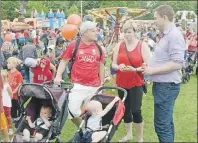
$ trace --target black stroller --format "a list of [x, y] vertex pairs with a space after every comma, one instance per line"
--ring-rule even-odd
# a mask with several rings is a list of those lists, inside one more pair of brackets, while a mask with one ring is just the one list
[[197, 58], [196, 56], [196, 52], [186, 52], [185, 61], [185, 68], [182, 69], [182, 81], [183, 83], [187, 83], [190, 79], [190, 75], [193, 73], [194, 69], [193, 69], [196, 63]]
[[[47, 82], [43, 84], [24, 84], [19, 87], [19, 93], [18, 91], [19, 99], [19, 100], [21, 104], [21, 115], [15, 125], [17, 129], [13, 137], [12, 142], [23, 142], [22, 138], [22, 134], [25, 124], [27, 123], [26, 116], [31, 116], [31, 120], [34, 121], [39, 117], [40, 109], [42, 105], [48, 103], [46, 104], [51, 105], [52, 109], [52, 115], [51, 119], [50, 119], [52, 123], [50, 127], [47, 135], [43, 137], [44, 138], [38, 142], [48, 142], [55, 139], [56, 142], [60, 142], [59, 136], [66, 120], [68, 115], [68, 107], [67, 109], [68, 101], [68, 95], [70, 91], [73, 87], [73, 84], [69, 83], [62, 83], [61, 86], [56, 86], [51, 82]], [[34, 136], [31, 136], [31, 141], [33, 137]]]
[[[108, 124], [109, 126], [108, 128], [102, 129], [108, 132], [106, 133], [105, 137], [100, 141], [103, 142], [110, 142], [112, 139], [124, 115], [125, 109], [124, 102], [127, 96], [127, 92], [125, 89], [117, 87], [109, 87], [105, 86], [100, 88], [99, 88], [95, 96], [93, 96], [91, 100], [96, 100], [102, 103], [103, 109], [116, 97], [112, 96], [111, 96], [103, 94], [104, 93], [100, 94], [98, 93], [107, 89], [115, 89], [123, 91], [124, 93], [123, 99], [116, 103], [112, 109], [102, 118], [102, 124], [103, 126]], [[83, 120], [79, 128], [75, 134], [71, 142], [81, 142], [81, 141], [83, 137], [83, 126], [85, 125], [86, 128], [87, 121], [90, 116], [84, 109], [81, 116], [83, 116]]]

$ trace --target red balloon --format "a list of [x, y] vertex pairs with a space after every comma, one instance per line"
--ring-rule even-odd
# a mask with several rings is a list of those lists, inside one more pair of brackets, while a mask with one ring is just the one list
[[12, 35], [10, 34], [6, 34], [4, 39], [6, 40], [4, 41], [11, 42], [12, 40]]
[[61, 29], [62, 36], [66, 39], [69, 40], [73, 38], [77, 35], [78, 31], [78, 27], [75, 25], [69, 24], [65, 24]]
[[73, 24], [77, 26], [81, 26], [80, 25], [82, 21], [81, 17], [79, 15], [75, 14], [71, 14], [67, 19], [67, 24]]

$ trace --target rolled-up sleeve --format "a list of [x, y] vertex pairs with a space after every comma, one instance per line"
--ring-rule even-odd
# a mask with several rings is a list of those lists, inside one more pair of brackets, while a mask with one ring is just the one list
[[65, 51], [62, 53], [61, 58], [61, 59], [66, 60], [70, 60], [72, 57], [74, 48], [75, 48], [76, 41], [72, 41], [67, 47]]
[[172, 61], [176, 63], [178, 63], [182, 65], [184, 64], [185, 58], [184, 60], [185, 54], [185, 49], [186, 51], [185, 46], [185, 42], [183, 37], [179, 37], [176, 36], [172, 37], [172, 39], [170, 39], [169, 53], [171, 61]]

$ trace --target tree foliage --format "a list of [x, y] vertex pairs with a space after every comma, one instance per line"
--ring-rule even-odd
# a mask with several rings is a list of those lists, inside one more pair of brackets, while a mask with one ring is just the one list
[[[87, 15], [86, 11], [89, 10], [98, 8], [119, 7], [125, 7], [142, 9], [146, 9], [151, 13], [141, 18], [142, 19], [152, 19], [154, 10], [157, 7], [163, 4], [166, 4], [172, 6], [175, 12], [180, 10], [184, 10], [195, 11], [197, 14], [197, 1], [144, 1], [140, 0], [142, 1], [83, 1], [82, 3], [83, 15]], [[49, 11], [51, 8], [56, 13], [58, 9], [63, 10], [64, 10], [66, 16], [67, 16], [72, 13], [76, 13], [79, 14], [81, 5], [80, 1], [50, 1], [44, 0], [46, 1], [29, 1], [28, 0], [26, 9], [27, 13], [25, 16], [28, 17], [30, 16], [32, 10], [35, 9], [40, 13], [42, 10], [47, 14]], [[17, 17], [19, 15], [15, 12], [15, 8], [19, 9], [20, 7], [21, 2], [19, 1], [2, 1], [2, 10], [1, 8], [2, 19], [8, 19], [12, 20]]]
[[15, 8], [18, 8], [19, 10], [20, 5], [19, 1], [14, 1], [16, 2], [10, 1], [2, 1], [2, 6], [1, 4], [2, 8], [1, 11], [2, 19], [7, 19], [12, 20], [17, 17], [18, 17], [18, 15], [15, 11]]
[[75, 5], [73, 5], [69, 10], [67, 14], [68, 16], [72, 14], [79, 14], [78, 7]]

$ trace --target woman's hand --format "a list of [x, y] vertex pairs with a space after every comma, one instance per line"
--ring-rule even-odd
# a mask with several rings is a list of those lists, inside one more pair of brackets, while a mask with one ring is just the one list
[[134, 72], [137, 70], [133, 67], [131, 66], [126, 66], [125, 70], [123, 71], [127, 71]]
[[127, 66], [124, 71], [137, 72], [141, 72], [145, 70], [141, 67], [135, 68], [131, 66]]
[[121, 64], [118, 66], [118, 70], [122, 71], [120, 72], [125, 71], [126, 67], [125, 64]]

